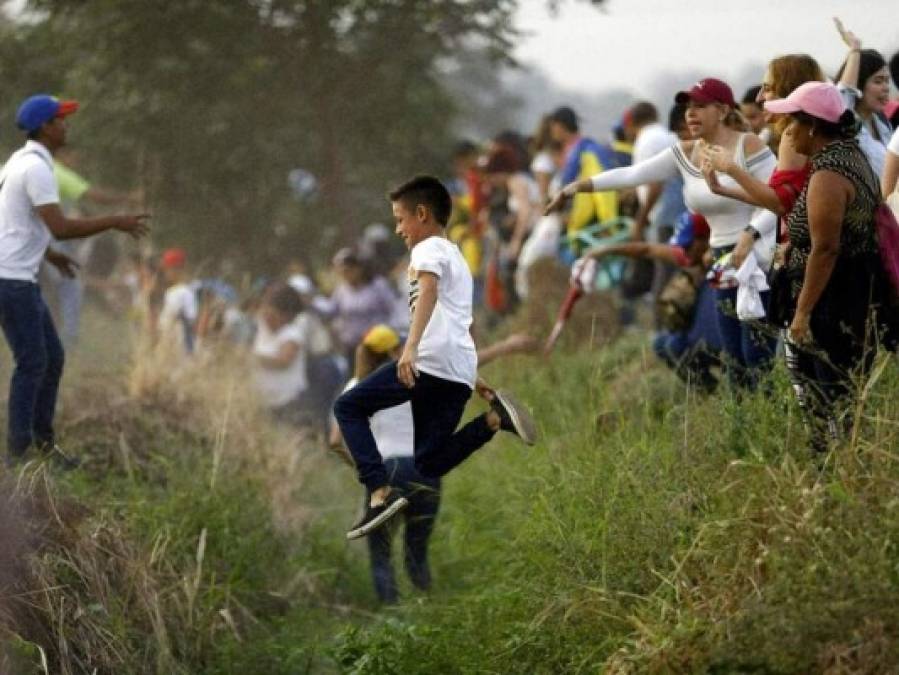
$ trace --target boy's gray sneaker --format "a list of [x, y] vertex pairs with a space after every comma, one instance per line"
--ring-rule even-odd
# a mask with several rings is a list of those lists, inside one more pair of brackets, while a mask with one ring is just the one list
[[491, 407], [500, 416], [500, 429], [518, 435], [526, 445], [533, 445], [537, 437], [536, 427], [529, 411], [508, 392], [497, 389], [494, 400], [490, 403]]
[[391, 490], [382, 504], [374, 507], [367, 505], [364, 513], [361, 517], [351, 528], [347, 533], [347, 539], [356, 539], [369, 534], [376, 529], [384, 525], [402, 510], [408, 506], [409, 502], [395, 490]]

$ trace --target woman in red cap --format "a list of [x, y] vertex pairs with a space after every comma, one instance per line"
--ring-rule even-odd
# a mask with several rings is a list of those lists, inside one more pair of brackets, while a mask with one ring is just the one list
[[[700, 170], [702, 149], [709, 143], [722, 147], [733, 157], [735, 162], [759, 180], [767, 182], [775, 167], [775, 158], [763, 141], [753, 134], [745, 132], [731, 89], [726, 83], [711, 77], [698, 81], [691, 89], [677, 93], [676, 102], [686, 105], [686, 123], [693, 140], [683, 141], [647, 160], [632, 166], [607, 171], [588, 179], [578, 180], [566, 186], [547, 208], [547, 212], [560, 208], [565, 201], [579, 192], [619, 190], [667, 180], [680, 174], [684, 181], [684, 199], [689, 210], [704, 215], [710, 227], [710, 245], [715, 259], [724, 259], [732, 254], [745, 230], [755, 233], [774, 233], [777, 218], [773, 213], [712, 193]], [[774, 342], [748, 323], [739, 321], [735, 313], [737, 288], [716, 288], [718, 308], [716, 317], [728, 363], [728, 377], [734, 385], [752, 387], [757, 383], [759, 373], [766, 371], [774, 352]], [[733, 180], [725, 176], [720, 180], [731, 188], [737, 186]]]

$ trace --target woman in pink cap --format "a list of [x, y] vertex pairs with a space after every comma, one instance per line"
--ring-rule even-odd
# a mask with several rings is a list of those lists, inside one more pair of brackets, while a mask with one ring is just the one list
[[[707, 144], [718, 145], [757, 180], [767, 182], [775, 167], [776, 160], [767, 145], [755, 135], [745, 132], [731, 89], [725, 82], [707, 77], [676, 96], [676, 102], [686, 105], [686, 122], [693, 140], [683, 141], [649, 159], [631, 166], [612, 170], [568, 184], [547, 207], [547, 212], [560, 208], [565, 201], [579, 192], [619, 190], [667, 180], [680, 175], [684, 181], [684, 198], [689, 211], [703, 215], [709, 224], [711, 250], [716, 260], [729, 260], [747, 228], [753, 233], [773, 233], [776, 228], [776, 216], [771, 212], [712, 192], [700, 169], [702, 148]], [[728, 380], [737, 386], [754, 387], [771, 362], [774, 351], [774, 341], [748, 322], [738, 321], [735, 311], [737, 288], [732, 285], [715, 289], [717, 308], [716, 318], [726, 357]], [[724, 175], [720, 181], [729, 187], [736, 187], [736, 181]]]
[[868, 373], [877, 347], [873, 335], [884, 335], [880, 328], [892, 320], [883, 303], [887, 289], [875, 229], [875, 212], [880, 202], [880, 184], [857, 140], [854, 112], [847, 109], [839, 90], [830, 83], [810, 82], [802, 85], [785, 98], [765, 103], [767, 111], [791, 116], [787, 132], [797, 152], [810, 157], [811, 176], [787, 219], [790, 244], [786, 265], [794, 307], [787, 337], [792, 349], [788, 351], [787, 365], [795, 379], [806, 384], [796, 389], [802, 406], [810, 413], [813, 449], [822, 451], [839, 436], [839, 423], [854, 390], [853, 375]]

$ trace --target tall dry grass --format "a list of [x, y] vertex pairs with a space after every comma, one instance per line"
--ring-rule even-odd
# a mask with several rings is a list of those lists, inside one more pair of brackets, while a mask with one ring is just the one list
[[225, 346], [210, 347], [189, 361], [170, 351], [137, 345], [133, 362], [120, 380], [81, 378], [66, 385], [59, 435], [85, 462], [75, 475], [59, 477], [50, 465], [35, 460], [18, 472], [2, 475], [0, 537], [0, 673], [196, 673], [215, 662], [222, 643], [244, 643], [264, 619], [283, 614], [300, 595], [316, 592], [314, 579], [289, 565], [289, 559], [314, 513], [295, 497], [310, 477], [329, 461], [313, 438], [275, 426], [253, 396], [247, 362]]

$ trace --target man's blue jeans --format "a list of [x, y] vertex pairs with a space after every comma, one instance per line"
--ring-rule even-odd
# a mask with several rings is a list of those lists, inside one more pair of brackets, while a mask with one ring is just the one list
[[21, 457], [31, 445], [53, 444], [54, 440], [53, 422], [59, 386], [64, 366], [64, 350], [38, 285], [27, 281], [0, 279], [0, 326], [13, 355], [14, 367], [9, 391], [7, 445], [10, 456]]
[[355, 462], [360, 480], [370, 491], [389, 485], [389, 478], [370, 427], [369, 417], [380, 410], [411, 402], [414, 430], [414, 460], [416, 470], [425, 477], [434, 478], [444, 475], [489, 441], [496, 434], [487, 425], [486, 414], [475, 418], [456, 431], [458, 425], [472, 391], [467, 385], [436, 377], [421, 371], [413, 388], [409, 389], [398, 380], [396, 362], [392, 361], [381, 367], [339, 397], [334, 407], [334, 413], [345, 442]]
[[[439, 508], [441, 482], [439, 478], [427, 478], [416, 471], [413, 457], [391, 457], [384, 461], [390, 484], [409, 500], [409, 505], [403, 512], [405, 522], [404, 555], [406, 569], [413, 585], [420, 590], [428, 590], [432, 582], [428, 561], [428, 544]], [[391, 558], [392, 526], [378, 528], [367, 537], [370, 555], [372, 578], [378, 598], [385, 603], [395, 603], [398, 598], [397, 587]], [[367, 492], [365, 505], [372, 495]]]

